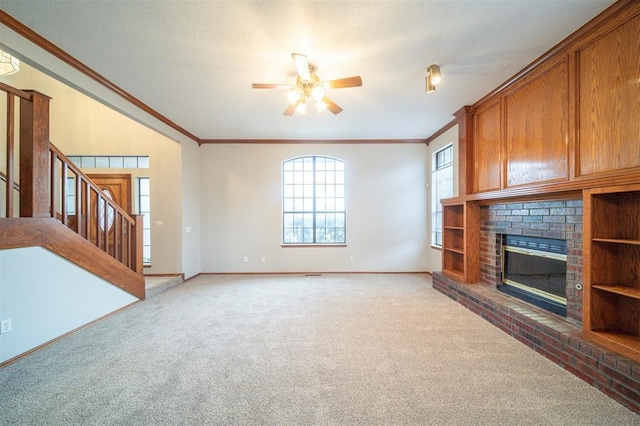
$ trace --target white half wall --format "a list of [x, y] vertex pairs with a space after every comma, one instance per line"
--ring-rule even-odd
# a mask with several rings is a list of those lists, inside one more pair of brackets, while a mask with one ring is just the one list
[[0, 335], [0, 362], [6, 361], [73, 330], [137, 301], [137, 298], [55, 254], [41, 247], [31, 247], [0, 251], [0, 320], [12, 319], [12, 331]]
[[[202, 272], [405, 272], [428, 271], [427, 189], [427, 146], [423, 144], [337, 144], [205, 144], [200, 147], [201, 175], [201, 250]], [[322, 155], [343, 159], [347, 165], [347, 247], [282, 247], [282, 161], [304, 155]]]

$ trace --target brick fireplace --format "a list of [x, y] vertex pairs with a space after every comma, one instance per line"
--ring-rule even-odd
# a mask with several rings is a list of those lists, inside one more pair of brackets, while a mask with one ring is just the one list
[[483, 284], [496, 288], [501, 284], [502, 259], [501, 250], [503, 235], [517, 235], [567, 240], [567, 282], [566, 286], [567, 306], [567, 319], [576, 324], [581, 325], [582, 319], [582, 217], [582, 199], [578, 200], [563, 200], [496, 204], [480, 208], [480, 277]]
[[[640, 413], [640, 363], [594, 343], [582, 337], [582, 276], [583, 204], [581, 199], [532, 201], [498, 203], [480, 207], [480, 283], [466, 284], [454, 280], [438, 272], [433, 272], [433, 287], [459, 303], [531, 348], [637, 413]], [[498, 287], [502, 282], [502, 243], [504, 235], [518, 235], [566, 240], [567, 246], [566, 290], [567, 302], [567, 314], [566, 318], [520, 300], [499, 291]]]

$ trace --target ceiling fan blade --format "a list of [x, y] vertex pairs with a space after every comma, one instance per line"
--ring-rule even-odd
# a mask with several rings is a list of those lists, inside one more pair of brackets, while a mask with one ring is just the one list
[[362, 86], [362, 80], [360, 76], [352, 76], [354, 77], [340, 78], [342, 79], [329, 80], [322, 83], [325, 88], [329, 89], [333, 89], [353, 87]]
[[282, 84], [275, 84], [257, 83], [253, 83], [251, 88], [258, 89], [276, 89], [287, 88], [289, 89], [293, 87], [292, 85]]
[[325, 96], [326, 97], [323, 97], [321, 101], [326, 104], [326, 108], [334, 114], [338, 114], [343, 111], [343, 109], [335, 103]]
[[283, 115], [288, 116], [292, 116], [295, 111], [295, 105], [289, 105], [285, 110], [283, 113]]
[[294, 61], [295, 66], [299, 76], [303, 81], [307, 81], [311, 80], [311, 78], [308, 61], [307, 57], [304, 55], [296, 53], [292, 53], [292, 57]]

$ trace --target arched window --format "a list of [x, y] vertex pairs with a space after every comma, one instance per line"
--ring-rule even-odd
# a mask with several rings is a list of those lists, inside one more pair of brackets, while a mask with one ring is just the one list
[[288, 245], [325, 244], [346, 244], [346, 195], [345, 162], [338, 159], [319, 156], [305, 156], [291, 159], [283, 162], [283, 244]]

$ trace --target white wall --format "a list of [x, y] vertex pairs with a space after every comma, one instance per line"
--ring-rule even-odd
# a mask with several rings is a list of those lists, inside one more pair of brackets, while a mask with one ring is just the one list
[[201, 245], [201, 228], [200, 224], [201, 220], [200, 201], [201, 190], [200, 157], [201, 149], [195, 144], [182, 144], [182, 230], [182, 271], [187, 279], [201, 272], [201, 255], [200, 251]]
[[[426, 257], [428, 244], [426, 175], [427, 147], [422, 144], [212, 144], [201, 146], [201, 259], [203, 272], [383, 272], [426, 271], [429, 263]], [[303, 155], [324, 155], [339, 158], [347, 162], [347, 247], [282, 248], [282, 206], [281, 167], [284, 160]], [[244, 255], [249, 257], [249, 263], [242, 262]], [[265, 263], [260, 262], [261, 257], [267, 258]]]
[[[458, 126], [456, 125], [430, 143], [428, 147], [427, 160], [427, 170], [428, 180], [431, 189], [432, 163], [432, 159], [433, 153], [450, 144], [453, 144], [454, 168], [454, 195], [458, 196], [458, 172], [459, 168], [458, 155]], [[430, 272], [437, 271], [441, 271], [442, 267], [442, 254], [441, 249], [431, 246], [431, 229], [432, 194], [430, 189], [428, 195], [428, 208], [427, 213], [428, 229], [427, 244], [428, 248], [426, 257], [428, 263], [427, 270]]]
[[72, 330], [139, 300], [133, 296], [41, 247], [32, 247], [0, 251], [0, 319], [12, 318], [12, 332], [0, 335], [0, 363], [10, 359]]

